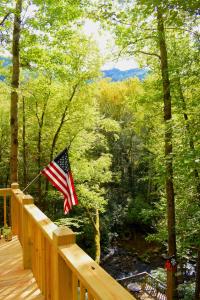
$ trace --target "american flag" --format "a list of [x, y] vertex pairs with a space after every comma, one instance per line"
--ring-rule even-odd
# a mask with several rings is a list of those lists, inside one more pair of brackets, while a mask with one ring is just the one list
[[74, 183], [70, 167], [70, 163], [69, 162], [67, 149], [64, 149], [51, 163], [50, 161], [49, 165], [42, 170], [41, 173], [46, 176], [48, 180], [52, 183], [52, 185], [64, 195], [64, 213], [67, 214], [70, 209], [71, 209], [73, 205], [77, 205], [78, 203], [78, 199], [76, 194], [75, 191]]

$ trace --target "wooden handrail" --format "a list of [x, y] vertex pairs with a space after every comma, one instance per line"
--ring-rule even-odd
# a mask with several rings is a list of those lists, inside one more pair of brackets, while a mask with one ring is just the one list
[[121, 288], [117, 282], [106, 272], [96, 263], [76, 244], [72, 244], [67, 247], [63, 246], [59, 247], [59, 253], [69, 267], [73, 272], [78, 279], [83, 285], [91, 294], [95, 300], [104, 299], [108, 300], [115, 299], [132, 299], [125, 289]]
[[10, 188], [3, 188], [1, 189], [0, 190], [0, 196], [3, 196], [5, 194], [9, 196], [11, 195], [12, 189]]
[[89, 300], [134, 300], [135, 298], [85, 253], [76, 243], [75, 233], [67, 227], [61, 228], [56, 225], [42, 212], [33, 203], [33, 198], [29, 195], [25, 195], [19, 188], [17, 183], [11, 185], [11, 189], [0, 189], [0, 196], [6, 194], [11, 196], [11, 220], [13, 233], [18, 235], [19, 240], [22, 246], [23, 254], [23, 260], [24, 268], [31, 268], [38, 285], [46, 299], [51, 300], [85, 300], [86, 298]]
[[25, 205], [24, 207], [26, 211], [35, 224], [37, 224], [45, 236], [47, 238], [51, 241], [53, 238], [53, 231], [57, 229], [58, 226], [51, 221], [40, 209], [33, 204], [29, 204], [31, 205]]
[[135, 279], [141, 277], [141, 278], [144, 277], [148, 277], [160, 284], [163, 288], [166, 288], [166, 285], [161, 281], [153, 276], [149, 273], [145, 271], [140, 273], [139, 273], [125, 277], [117, 279], [117, 281], [124, 281], [130, 279]]
[[130, 282], [135, 281], [133, 282], [138, 282], [141, 284], [142, 290], [146, 292], [146, 293], [155, 297], [158, 299], [166, 300], [166, 290], [167, 288], [165, 284], [158, 279], [154, 277], [150, 274], [147, 272], [142, 272], [130, 276], [118, 279], [117, 280], [117, 281], [122, 282]]

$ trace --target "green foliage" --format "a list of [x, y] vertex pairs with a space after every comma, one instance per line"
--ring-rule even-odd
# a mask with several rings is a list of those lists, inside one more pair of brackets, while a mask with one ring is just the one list
[[76, 231], [79, 230], [79, 234], [81, 233], [80, 230], [82, 227], [86, 222], [86, 220], [81, 217], [82, 218], [75, 218], [68, 217], [64, 218], [61, 218], [53, 222], [56, 224], [61, 227], [68, 227], [73, 229], [73, 231], [77, 233]]
[[179, 294], [183, 296], [182, 300], [183, 299], [185, 300], [189, 300], [193, 299], [194, 294], [195, 290], [195, 283], [182, 283], [184, 284], [180, 284], [178, 288]]
[[142, 223], [145, 225], [147, 225], [151, 224], [152, 220], [155, 215], [154, 211], [152, 209], [151, 205], [145, 201], [145, 198], [143, 197], [144, 196], [139, 194], [133, 199], [128, 199], [127, 216], [127, 222], [129, 223], [133, 223], [140, 224], [142, 219]]
[[85, 219], [81, 234], [77, 236], [77, 242], [80, 247], [89, 255], [93, 258], [95, 258], [95, 249], [94, 236], [94, 232], [90, 222], [89, 219]]
[[151, 274], [152, 276], [165, 284], [166, 284], [167, 278], [167, 273], [165, 269], [161, 268], [157, 268], [157, 269], [151, 271]]

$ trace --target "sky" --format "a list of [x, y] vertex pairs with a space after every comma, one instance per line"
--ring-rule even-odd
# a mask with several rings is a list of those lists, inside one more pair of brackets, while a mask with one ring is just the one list
[[[96, 42], [102, 56], [105, 57], [105, 63], [102, 67], [101, 69], [104, 70], [112, 69], [113, 68], [117, 68], [121, 70], [127, 70], [133, 68], [138, 68], [138, 65], [134, 58], [127, 58], [125, 57], [118, 59], [113, 55], [117, 53], [117, 47], [115, 44], [114, 39], [112, 35], [109, 31], [105, 30], [102, 29], [100, 24], [101, 23], [92, 21], [93, 20], [86, 19], [85, 22], [83, 29], [84, 33], [89, 36], [93, 38]], [[26, 12], [26, 16], [28, 15], [32, 15], [34, 11], [34, 7], [32, 4]], [[3, 54], [9, 56], [9, 53], [5, 53], [2, 49], [1, 54]]]
[[138, 65], [134, 58], [128, 58], [124, 57], [119, 59], [118, 60], [114, 59], [114, 52], [116, 53], [117, 48], [114, 42], [114, 39], [111, 33], [105, 30], [103, 30], [98, 22], [94, 22], [91, 20], [86, 20], [85, 23], [84, 28], [83, 30], [85, 34], [92, 37], [96, 42], [99, 48], [102, 55], [106, 57], [106, 61], [104, 65], [102, 66], [102, 70], [106, 70], [114, 68], [117, 68], [121, 70], [127, 70], [133, 68], [138, 68]]

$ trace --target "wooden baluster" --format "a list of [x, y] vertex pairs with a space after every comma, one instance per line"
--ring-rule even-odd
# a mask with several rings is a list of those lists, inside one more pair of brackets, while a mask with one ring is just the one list
[[35, 225], [33, 221], [31, 221], [31, 233], [32, 249], [31, 253], [32, 257], [32, 271], [34, 275], [35, 278], [36, 276], [36, 263], [35, 259], [36, 261], [35, 255], [36, 257], [36, 249], [35, 240], [36, 234]]
[[35, 256], [36, 262], [36, 280], [38, 284], [39, 288], [40, 286], [40, 264], [39, 249], [40, 231], [38, 227], [37, 226], [36, 233], [36, 258]]
[[41, 290], [42, 290], [41, 286], [42, 288], [42, 256], [41, 252], [42, 248], [42, 243], [41, 241], [42, 237], [42, 233], [40, 228], [38, 228], [38, 285], [40, 289]]
[[[12, 195], [10, 201], [11, 217], [11, 221], [12, 231], [14, 235], [17, 235], [18, 233], [18, 211], [16, 206], [17, 206], [15, 197], [16, 196]], [[12, 189], [14, 193], [19, 187], [18, 183], [12, 183], [11, 185], [11, 189]]]
[[43, 234], [41, 234], [41, 290], [44, 295], [45, 292], [45, 238]]
[[17, 203], [18, 219], [18, 238], [23, 248], [23, 210], [24, 206], [23, 208], [22, 198], [24, 195], [20, 190], [15, 193], [16, 196], [15, 201]]
[[52, 275], [53, 271], [52, 266], [52, 259], [54, 255], [54, 253], [53, 251], [50, 243], [48, 239], [47, 241], [47, 249], [48, 249], [46, 257], [46, 288], [47, 292], [46, 297], [47, 300], [54, 300], [53, 295], [52, 286], [53, 288], [53, 279]]
[[39, 257], [38, 242], [39, 238], [38, 234], [39, 230], [37, 224], [35, 230], [35, 277], [38, 284], [39, 280]]
[[73, 295], [72, 300], [78, 300], [78, 279], [76, 275], [74, 273], [72, 276], [72, 291]]
[[30, 226], [29, 216], [27, 212], [26, 213], [25, 205], [32, 204], [33, 204], [33, 198], [29, 195], [24, 195], [21, 200], [22, 200], [22, 214], [21, 218], [22, 236], [23, 256], [23, 265], [25, 269], [28, 269], [32, 267], [31, 252], [32, 254], [31, 245]]
[[54, 293], [54, 297], [52, 297], [52, 299], [57, 300], [71, 300], [73, 299], [72, 278], [72, 272], [65, 262], [60, 256], [58, 252], [58, 247], [62, 245], [67, 245], [76, 243], [75, 242], [75, 233], [71, 230], [68, 228], [58, 228], [53, 232], [54, 254], [52, 258], [53, 258], [54, 277], [52, 280], [52, 293]]
[[6, 227], [7, 223], [7, 213], [6, 200], [6, 193], [4, 193], [4, 227]]
[[90, 292], [88, 290], [88, 300], [94, 300], [94, 299]]
[[81, 282], [80, 283], [80, 300], [85, 300], [86, 289], [85, 288]]
[[44, 268], [45, 268], [44, 272], [45, 282], [45, 286], [44, 293], [45, 299], [49, 299], [49, 275], [50, 271], [49, 266], [49, 252], [50, 250], [49, 245], [49, 241], [46, 239], [45, 238], [44, 245], [45, 250], [44, 257], [44, 264], [45, 262]]

